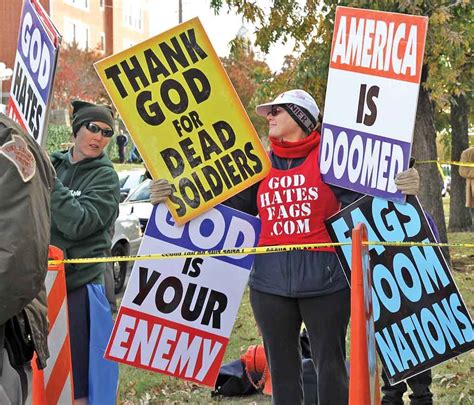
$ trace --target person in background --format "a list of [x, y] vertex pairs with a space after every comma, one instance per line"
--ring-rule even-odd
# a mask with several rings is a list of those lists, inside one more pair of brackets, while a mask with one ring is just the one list
[[141, 163], [142, 161], [142, 159], [135, 144], [133, 144], [131, 149], [130, 152], [128, 162], [131, 163]]
[[116, 137], [116, 143], [118, 148], [119, 160], [120, 164], [125, 162], [125, 149], [128, 143], [128, 137], [126, 134], [125, 135], [121, 129], [120, 132]]
[[[51, 201], [52, 218], [51, 235], [51, 243], [63, 249], [65, 258], [94, 258], [106, 256], [111, 246], [110, 230], [117, 215], [120, 196], [118, 176], [104, 151], [113, 135], [114, 118], [112, 110], [106, 106], [76, 100], [72, 102], [73, 108], [72, 130], [75, 144], [68, 150], [53, 153], [51, 158], [57, 174]], [[105, 263], [85, 263], [83, 264], [67, 264], [65, 268], [67, 289], [74, 390], [74, 397], [77, 404], [110, 404], [115, 403], [118, 379], [118, 367], [116, 363], [103, 359], [106, 346], [113, 324], [111, 312], [104, 292], [104, 279]]]
[[48, 328], [46, 291], [44, 282], [48, 266], [48, 248], [50, 240], [50, 200], [55, 174], [48, 157], [35, 140], [18, 125], [3, 114], [0, 114], [0, 227], [1, 231], [0, 250], [0, 404], [23, 404], [31, 401], [32, 377], [31, 361], [34, 351], [37, 356], [36, 364], [39, 370], [44, 369], [49, 353], [47, 344]]
[[[333, 247], [256, 255], [249, 282], [251, 304], [256, 321], [262, 335], [272, 380], [272, 402], [277, 405], [303, 404], [303, 392], [301, 350], [299, 337], [303, 321], [309, 334], [312, 355], [318, 380], [318, 390], [317, 395], [319, 404], [348, 404], [348, 378], [345, 362], [345, 339], [350, 313], [350, 293], [348, 284]], [[225, 202], [229, 206], [254, 215], [258, 214], [262, 222], [259, 246], [317, 243], [332, 243], [323, 222], [339, 210], [341, 206], [353, 202], [362, 195], [340, 188], [326, 185], [321, 178], [318, 162], [320, 135], [318, 131], [321, 119], [318, 106], [312, 96], [299, 88], [281, 93], [274, 101], [257, 106], [257, 114], [267, 118], [269, 129], [271, 172], [260, 183], [250, 187]], [[273, 232], [278, 229], [279, 213], [295, 212], [293, 220], [307, 220], [308, 226], [298, 233]], [[151, 182], [150, 191], [151, 203], [156, 204], [165, 200], [172, 192], [171, 185], [160, 179]], [[402, 178], [418, 177], [417, 170], [412, 169], [403, 173]]]
[[[474, 167], [464, 166], [459, 166], [459, 172], [460, 176], [466, 179], [466, 207], [470, 208], [471, 210], [472, 225], [474, 226]], [[460, 159], [461, 163], [467, 163], [474, 164], [474, 146], [473, 146], [463, 151]]]

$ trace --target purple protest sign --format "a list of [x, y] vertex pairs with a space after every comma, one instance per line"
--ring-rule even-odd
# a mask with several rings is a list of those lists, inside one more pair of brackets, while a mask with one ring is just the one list
[[405, 201], [405, 196], [397, 191], [394, 182], [395, 175], [408, 168], [415, 120], [424, 47], [428, 20], [424, 17], [344, 7], [337, 7], [326, 95], [320, 158], [322, 179], [327, 183], [398, 202]]
[[38, 3], [25, 0], [21, 18], [18, 42], [8, 106], [8, 115], [22, 126], [39, 143], [45, 145], [44, 135], [46, 131], [50, 97], [52, 90], [60, 40], [60, 36], [44, 11]]

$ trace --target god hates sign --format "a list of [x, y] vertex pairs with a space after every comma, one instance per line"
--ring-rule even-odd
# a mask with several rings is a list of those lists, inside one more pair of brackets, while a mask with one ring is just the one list
[[269, 160], [257, 135], [198, 18], [195, 18], [129, 49], [98, 62], [95, 66], [110, 96], [123, 119], [153, 178], [166, 178], [172, 185], [174, 192], [167, 204], [177, 223], [182, 224], [254, 183], [264, 178], [270, 167]]
[[[428, 246], [390, 246], [370, 245], [369, 250], [372, 278], [372, 299], [375, 327], [375, 336], [378, 352], [390, 381], [393, 384], [423, 371], [471, 349], [473, 345], [473, 324], [462, 298], [455, 284], [440, 248]], [[416, 197], [408, 196], [406, 204], [393, 203], [383, 199], [365, 196], [336, 214], [326, 222], [329, 233], [333, 242], [346, 242], [351, 240], [351, 229], [357, 224], [363, 222], [367, 227], [369, 241], [392, 241], [437, 243]], [[336, 247], [339, 259], [349, 281], [350, 279], [351, 246]]]
[[382, 197], [394, 201], [405, 201], [404, 195], [397, 191], [394, 180], [396, 174], [408, 168], [415, 120], [427, 24], [428, 19], [424, 17], [342, 7], [337, 7], [326, 96], [320, 155], [320, 166], [323, 180], [328, 183], [366, 194]]
[[215, 384], [225, 350], [239, 307], [253, 261], [253, 255], [179, 258], [181, 252], [192, 251], [229, 249], [255, 246], [260, 232], [260, 221], [254, 217], [224, 206], [219, 205], [183, 226], [177, 226], [165, 205], [161, 204], [155, 207], [151, 215], [138, 254], [143, 255], [169, 251], [170, 258], [157, 261], [149, 260], [135, 262], [122, 302], [106, 352], [106, 358], [138, 367], [174, 376], [211, 387]]
[[49, 102], [52, 91], [59, 46], [61, 37], [38, 1], [33, 3], [29, 0], [25, 0], [21, 18], [19, 35], [7, 114], [18, 123], [42, 146], [46, 144], [45, 134], [46, 132]]

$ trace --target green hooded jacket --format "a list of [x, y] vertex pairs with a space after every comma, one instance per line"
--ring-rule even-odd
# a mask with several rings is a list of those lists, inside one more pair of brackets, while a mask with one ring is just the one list
[[[51, 201], [52, 222], [51, 227], [51, 244], [63, 249], [65, 258], [90, 258], [105, 257], [107, 249], [111, 248], [111, 241], [109, 230], [117, 216], [120, 195], [119, 180], [111, 162], [104, 153], [96, 158], [85, 159], [73, 164], [70, 160], [69, 150], [52, 153], [51, 159], [57, 174], [57, 180], [54, 186]], [[83, 264], [66, 264], [66, 278], [67, 290], [70, 291], [90, 283], [104, 283], [105, 263], [87, 263]]]

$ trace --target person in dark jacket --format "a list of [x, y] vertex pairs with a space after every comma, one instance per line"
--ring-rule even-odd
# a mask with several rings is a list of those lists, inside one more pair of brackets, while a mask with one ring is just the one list
[[0, 227], [2, 234], [0, 245], [0, 404], [22, 404], [31, 399], [31, 363], [33, 352], [36, 352], [38, 369], [43, 369], [49, 356], [47, 343], [48, 329], [46, 292], [44, 282], [48, 266], [48, 247], [50, 239], [50, 204], [51, 192], [54, 182], [54, 170], [47, 155], [35, 141], [19, 125], [0, 113]]
[[125, 149], [128, 143], [128, 139], [127, 135], [122, 132], [124, 131], [121, 131], [116, 137], [116, 143], [118, 148], [119, 160], [120, 164], [125, 162]]
[[[321, 247], [316, 249], [256, 255], [249, 282], [251, 304], [257, 324], [261, 332], [272, 379], [272, 404], [303, 404], [303, 388], [301, 350], [299, 336], [303, 321], [310, 337], [311, 350], [318, 382], [317, 398], [319, 404], [348, 404], [348, 378], [345, 363], [345, 338], [350, 312], [350, 296], [349, 287], [333, 247]], [[354, 201], [361, 195], [344, 189], [326, 185], [321, 179], [318, 161], [320, 137], [318, 130], [320, 119], [319, 109], [314, 99], [305, 91], [297, 89], [283, 92], [274, 101], [257, 107], [257, 114], [266, 117], [269, 124], [271, 171], [260, 183], [248, 188], [225, 202], [229, 206], [260, 217], [262, 225], [259, 241], [259, 246], [317, 243], [332, 243], [323, 222], [343, 206]], [[163, 179], [151, 181], [150, 190], [151, 202], [155, 204], [163, 201], [172, 191], [170, 183], [164, 184]]]
[[[103, 152], [113, 135], [114, 118], [112, 110], [108, 107], [80, 101], [73, 101], [73, 116], [72, 127], [74, 138], [74, 145], [68, 150], [53, 153], [51, 158], [57, 174], [57, 179], [53, 190], [51, 206], [52, 212], [51, 242], [63, 250], [66, 259], [104, 257], [111, 246], [110, 229], [117, 215], [120, 196], [118, 177], [111, 162]], [[74, 388], [74, 398], [80, 403], [114, 403], [116, 394], [118, 377], [118, 366], [114, 363], [103, 359], [105, 348], [112, 329], [112, 317], [104, 289], [104, 279], [105, 263], [82, 263], [80, 264], [67, 264], [65, 268], [67, 289]]]

